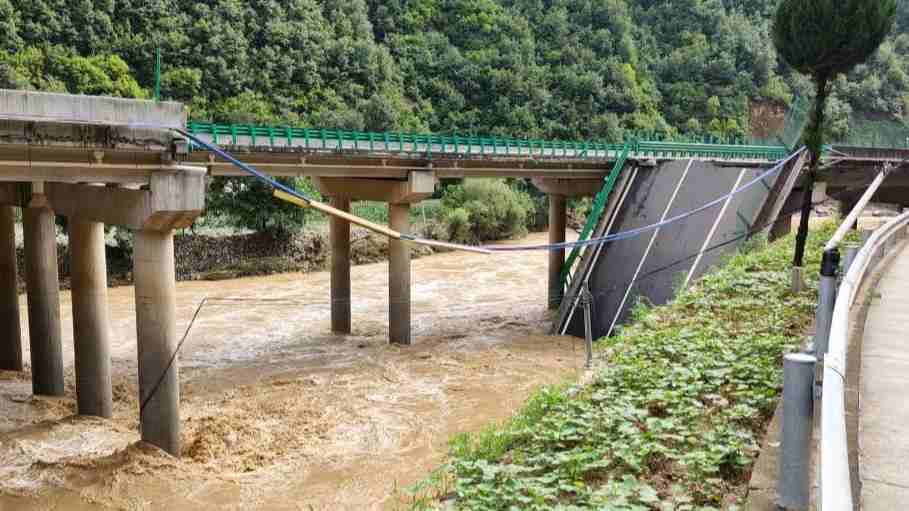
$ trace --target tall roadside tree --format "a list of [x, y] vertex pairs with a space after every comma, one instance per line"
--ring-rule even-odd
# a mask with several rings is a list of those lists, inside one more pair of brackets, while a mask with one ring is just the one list
[[811, 199], [825, 137], [825, 111], [832, 84], [837, 75], [848, 72], [868, 59], [877, 49], [893, 26], [897, 9], [897, 0], [782, 0], [777, 8], [773, 28], [773, 39], [778, 52], [787, 63], [798, 71], [811, 77], [816, 85], [816, 95], [811, 121], [806, 129], [805, 141], [811, 155], [793, 264], [797, 268], [802, 266], [811, 209]]

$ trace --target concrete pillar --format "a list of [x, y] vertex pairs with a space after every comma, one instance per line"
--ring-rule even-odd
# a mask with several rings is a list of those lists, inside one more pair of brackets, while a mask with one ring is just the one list
[[173, 455], [180, 455], [179, 394], [176, 321], [175, 314], [175, 277], [173, 231], [162, 232], [146, 230], [135, 231], [134, 264], [134, 276], [137, 332], [141, 438]]
[[64, 383], [61, 336], [59, 288], [57, 261], [56, 231], [53, 211], [47, 207], [23, 208], [23, 223], [30, 348], [32, 367], [33, 393], [41, 395], [64, 396]]
[[15, 214], [13, 206], [0, 206], [0, 369], [14, 371], [22, 371], [23, 369], [17, 275], [17, 269], [15, 235]]
[[[565, 260], [565, 249], [549, 250], [548, 306], [549, 309], [557, 309], [561, 303], [563, 291], [561, 281], [561, 273]], [[549, 244], [564, 243], [566, 235], [566, 197], [561, 195], [549, 194]]]
[[769, 235], [769, 241], [774, 241], [788, 235], [792, 230], [792, 217], [784, 212], [772, 225]]
[[69, 225], [69, 243], [71, 254], [72, 307], [77, 404], [79, 415], [91, 415], [110, 418], [112, 413], [112, 399], [109, 325], [104, 227], [102, 223], [92, 222], [71, 218]]
[[[351, 332], [350, 242], [350, 222], [333, 216], [330, 219], [331, 271], [331, 329], [333, 333], [347, 334]], [[332, 205], [340, 210], [350, 212], [350, 198], [337, 196], [332, 198]]]
[[[411, 291], [410, 254], [409, 248], [405, 242], [391, 239], [389, 245], [389, 342], [407, 345], [411, 344], [411, 308], [410, 295]], [[409, 232], [409, 204], [389, 204], [390, 227], [394, 230], [404, 233]]]

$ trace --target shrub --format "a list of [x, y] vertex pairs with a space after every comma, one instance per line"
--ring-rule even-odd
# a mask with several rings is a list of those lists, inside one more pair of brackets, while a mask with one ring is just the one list
[[473, 235], [471, 231], [472, 225], [470, 221], [470, 213], [464, 208], [459, 207], [447, 212], [445, 218], [448, 228], [447, 234], [449, 239], [464, 242], [471, 242]]
[[526, 234], [527, 220], [533, 215], [534, 205], [529, 195], [508, 186], [502, 179], [467, 179], [463, 184], [447, 188], [442, 198], [442, 213], [449, 226], [448, 232], [452, 241], [467, 243], [474, 243], [490, 240], [505, 239]]

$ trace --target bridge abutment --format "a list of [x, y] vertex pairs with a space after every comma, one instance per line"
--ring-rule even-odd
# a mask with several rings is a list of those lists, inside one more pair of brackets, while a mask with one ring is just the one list
[[14, 206], [0, 205], [0, 370], [23, 371], [22, 344], [18, 290], [15, 233], [15, 211]]
[[54, 211], [40, 203], [44, 197], [37, 195], [32, 198], [36, 206], [23, 208], [23, 221], [30, 350], [31, 355], [33, 392], [38, 395], [60, 396], [64, 395], [64, 382], [62, 350], [58, 267]]
[[109, 322], [104, 227], [103, 223], [86, 221], [78, 218], [71, 218], [69, 225], [69, 240], [71, 259], [72, 310], [77, 403], [78, 414], [110, 418], [112, 413], [112, 399]]

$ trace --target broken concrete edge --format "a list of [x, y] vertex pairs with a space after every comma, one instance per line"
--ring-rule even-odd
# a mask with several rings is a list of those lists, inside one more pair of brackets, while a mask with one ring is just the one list
[[[847, 431], [849, 443], [850, 469], [855, 502], [860, 502], [861, 488], [858, 435], [858, 422], [860, 407], [859, 389], [861, 376], [861, 364], [862, 340], [865, 325], [872, 298], [882, 276], [888, 269], [901, 250], [892, 250], [880, 264], [872, 271], [859, 291], [850, 316], [850, 332], [848, 353], [846, 397]], [[782, 400], [780, 399], [761, 445], [761, 450], [752, 470], [748, 488], [744, 511], [778, 511], [777, 483], [779, 464], [780, 437], [782, 420]], [[821, 420], [815, 420], [814, 425], [812, 457], [812, 472], [817, 473], [818, 449], [821, 436]], [[814, 509], [816, 505], [818, 483], [817, 479], [812, 486], [810, 508]], [[808, 340], [813, 337], [814, 329], [813, 323], [806, 328], [804, 334]], [[815, 404], [815, 418], [820, 417], [821, 399], [816, 399]], [[819, 375], [824, 371], [820, 365]], [[819, 377], [818, 384], [822, 383]]]
[[153, 129], [184, 128], [187, 120], [187, 114], [183, 104], [176, 102], [130, 99], [113, 97], [79, 95], [30, 91], [0, 89], [0, 119], [44, 123], [81, 124]]

